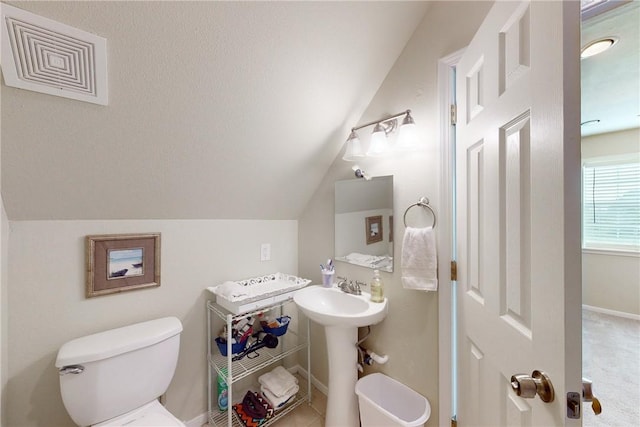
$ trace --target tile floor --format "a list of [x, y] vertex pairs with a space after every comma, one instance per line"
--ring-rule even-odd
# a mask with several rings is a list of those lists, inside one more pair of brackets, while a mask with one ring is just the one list
[[[316, 387], [312, 385], [312, 395], [311, 406], [307, 403], [302, 403], [291, 412], [270, 426], [281, 427], [324, 427], [327, 400], [325, 395], [319, 391]], [[299, 384], [301, 390], [306, 390], [307, 386], [307, 380], [297, 375]]]

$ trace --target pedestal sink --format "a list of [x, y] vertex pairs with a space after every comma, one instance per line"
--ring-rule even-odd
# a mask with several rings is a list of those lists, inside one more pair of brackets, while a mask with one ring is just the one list
[[357, 351], [356, 346], [358, 339], [357, 328], [378, 323], [384, 319], [388, 310], [388, 302], [386, 298], [383, 303], [374, 303], [370, 301], [370, 295], [364, 291], [361, 295], [348, 294], [336, 287], [326, 288], [319, 286], [310, 286], [296, 292], [294, 300], [298, 307], [309, 319], [324, 326], [327, 344], [327, 349], [329, 365], [329, 374], [328, 395], [325, 427], [358, 427], [359, 423], [357, 397], [355, 393], [355, 387], [357, 380]]

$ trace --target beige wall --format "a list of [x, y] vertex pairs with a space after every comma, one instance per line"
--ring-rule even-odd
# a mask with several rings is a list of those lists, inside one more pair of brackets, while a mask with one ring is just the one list
[[[437, 64], [439, 59], [465, 46], [490, 8], [491, 2], [439, 2], [434, 4], [406, 47], [360, 121], [362, 123], [411, 108], [423, 142], [427, 148], [425, 152], [395, 155], [390, 158], [365, 160], [357, 163], [370, 175], [377, 176], [393, 174], [394, 178], [395, 233], [395, 273], [381, 273], [389, 303], [389, 313], [383, 322], [372, 327], [372, 334], [364, 344], [377, 353], [389, 355], [389, 362], [381, 366], [366, 367], [365, 373], [380, 371], [404, 383], [427, 397], [431, 401], [432, 413], [428, 425], [438, 425], [438, 295], [402, 289], [400, 278], [400, 265], [401, 245], [404, 229], [402, 218], [405, 209], [423, 196], [429, 197], [438, 211], [440, 162], [439, 117], [437, 91]], [[299, 274], [320, 281], [319, 262], [333, 255], [334, 181], [345, 179], [355, 179], [351, 170], [352, 164], [342, 161], [339, 154], [300, 219], [299, 241], [300, 253]], [[312, 374], [326, 385], [327, 379], [326, 351], [323, 331], [315, 325], [312, 329]], [[373, 270], [337, 262], [337, 274], [369, 282]], [[412, 226], [421, 226], [419, 219], [430, 222], [430, 217], [424, 213], [422, 218], [414, 217]], [[367, 128], [358, 133], [364, 143], [368, 142], [366, 136], [373, 129]], [[442, 223], [447, 218], [438, 218]]]
[[[9, 319], [8, 337], [2, 339], [9, 342], [8, 354], [9, 366], [4, 409], [8, 426], [73, 426], [62, 404], [54, 361], [59, 347], [67, 341], [80, 336], [149, 319], [172, 315], [181, 319], [184, 327], [177, 370], [167, 394], [167, 408], [179, 418], [187, 421], [206, 412], [206, 379], [205, 302], [210, 296], [205, 288], [229, 280], [245, 278], [280, 271], [297, 275], [297, 221], [215, 220], [157, 220], [147, 221], [12, 221], [8, 238], [11, 246], [8, 276]], [[87, 299], [84, 295], [84, 236], [94, 234], [152, 232], [162, 232], [161, 287]], [[272, 261], [259, 262], [260, 243], [272, 244]]]
[[597, 157], [635, 153], [640, 153], [640, 128], [636, 128], [628, 130], [584, 137], [581, 142], [582, 158], [587, 159]]
[[1, 196], [0, 199], [0, 426], [5, 425], [4, 418], [7, 412], [4, 411], [6, 394], [4, 392], [6, 384], [8, 368], [8, 324], [7, 320], [8, 316], [7, 282], [8, 248], [8, 223]]
[[613, 254], [583, 253], [583, 304], [604, 309], [640, 316], [640, 256], [625, 256]]
[[[3, 200], [0, 194], [0, 427], [5, 424], [4, 419], [5, 413], [3, 409], [5, 405], [4, 394], [8, 361], [7, 354], [8, 350], [7, 333], [7, 313], [8, 315], [7, 304], [6, 289], [7, 283], [6, 276], [7, 272], [8, 246], [8, 223]], [[0, 137], [0, 153], [1, 151], [1, 135]], [[0, 177], [2, 176], [0, 167]], [[1, 178], [0, 179], [0, 189], [1, 187]]]
[[2, 200], [0, 196], [0, 426], [7, 425], [5, 421], [6, 411], [4, 411], [6, 396], [5, 389], [8, 376], [8, 303], [7, 292], [8, 282], [7, 278], [8, 272], [8, 221]]
[[[594, 251], [583, 252], [583, 304], [587, 305], [630, 314], [640, 315], [640, 255], [624, 255]], [[613, 156], [634, 153], [640, 155], [640, 128], [586, 137], [582, 139], [582, 158], [586, 160], [594, 157]]]

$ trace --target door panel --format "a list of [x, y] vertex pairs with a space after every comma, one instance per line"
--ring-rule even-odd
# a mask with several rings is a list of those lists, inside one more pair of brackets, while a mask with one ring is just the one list
[[501, 129], [499, 144], [501, 198], [500, 217], [505, 219], [500, 224], [501, 247], [505, 249], [502, 257], [500, 280], [501, 296], [501, 315], [504, 321], [522, 333], [527, 339], [531, 340], [531, 274], [530, 270], [531, 260], [530, 245], [531, 241], [530, 196], [530, 116], [528, 111]]
[[[580, 280], [579, 184], [579, 85], [567, 78], [579, 68], [579, 2], [526, 2], [496, 2], [457, 65], [456, 88], [459, 118], [456, 131], [458, 286], [458, 422], [460, 426], [580, 425], [580, 421], [566, 420], [565, 391], [579, 391], [580, 371], [573, 366], [581, 363], [579, 306]], [[544, 370], [556, 385], [556, 399], [550, 403], [519, 397], [511, 387], [511, 375]], [[578, 110], [576, 117], [568, 112], [571, 107]]]

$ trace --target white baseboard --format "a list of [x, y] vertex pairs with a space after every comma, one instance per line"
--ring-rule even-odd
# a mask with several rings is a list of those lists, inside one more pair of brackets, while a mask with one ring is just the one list
[[[311, 382], [313, 386], [314, 386], [322, 393], [326, 396], [328, 393], [328, 387], [322, 383], [315, 377], [311, 374]], [[307, 371], [299, 365], [296, 365], [291, 368], [287, 369], [292, 373], [297, 373], [307, 380], [310, 378]]]
[[208, 421], [207, 413], [204, 413], [188, 421], [183, 421], [185, 425], [185, 427], [200, 427], [207, 423]]
[[[207, 423], [208, 421], [207, 413], [203, 413], [188, 421], [183, 421], [186, 427], [200, 427]], [[319, 380], [312, 375], [311, 378], [311, 383], [322, 393], [326, 396], [328, 392], [328, 387], [320, 382]], [[287, 370], [293, 374], [296, 373], [308, 380], [308, 372], [299, 365], [295, 365]]]
[[582, 304], [583, 309], [591, 311], [605, 314], [619, 317], [631, 319], [636, 320], [640, 320], [640, 315], [631, 313], [629, 313], [613, 310], [592, 306]]

